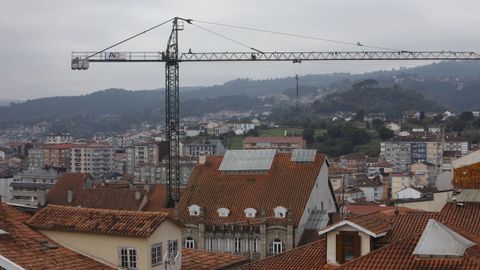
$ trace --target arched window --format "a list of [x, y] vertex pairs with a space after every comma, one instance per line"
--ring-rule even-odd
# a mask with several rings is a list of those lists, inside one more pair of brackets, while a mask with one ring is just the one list
[[185, 237], [184, 243], [184, 247], [187, 248], [192, 248], [192, 249], [196, 248], [196, 244], [194, 239], [191, 237], [187, 237], [186, 239]]
[[285, 251], [285, 246], [284, 242], [278, 239], [276, 239], [272, 241], [269, 247], [269, 255], [274, 255], [282, 253]]
[[255, 218], [257, 212], [256, 209], [252, 208], [246, 208], [244, 211], [245, 214], [247, 218]]
[[230, 210], [226, 208], [219, 208], [217, 211], [219, 215], [219, 217], [228, 217], [230, 212]]
[[275, 218], [285, 218], [287, 213], [287, 209], [282, 206], [276, 206], [278, 207], [274, 208]]
[[200, 214], [200, 206], [194, 204], [194, 205], [189, 206], [188, 209], [191, 217], [192, 216], [199, 216]]

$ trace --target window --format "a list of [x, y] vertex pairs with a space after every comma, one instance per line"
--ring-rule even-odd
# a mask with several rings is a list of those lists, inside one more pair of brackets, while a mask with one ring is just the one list
[[119, 264], [122, 269], [137, 269], [137, 250], [134, 248], [129, 248], [123, 247], [121, 248], [120, 249], [120, 260]]
[[191, 216], [199, 216], [200, 214], [200, 206], [194, 204], [194, 205], [189, 206], [188, 209]]
[[234, 252], [236, 253], [240, 253], [241, 251], [241, 239], [239, 238], [234, 238]]
[[230, 212], [230, 210], [226, 208], [219, 208], [217, 211], [219, 215], [219, 217], [228, 217]]
[[252, 241], [252, 252], [257, 253], [258, 251], [258, 239], [256, 238], [254, 238], [250, 241]]
[[209, 251], [213, 251], [213, 245], [214, 239], [212, 238], [206, 238], [205, 241], [206, 239], [205, 243], [206, 241], [205, 245], [206, 243], [206, 250]]
[[162, 263], [162, 244], [160, 243], [151, 246], [151, 262], [152, 266], [158, 265]]
[[287, 209], [281, 206], [277, 206], [279, 207], [274, 208], [275, 218], [285, 218], [287, 213]]
[[361, 252], [361, 241], [360, 237], [357, 232], [345, 231], [341, 231], [336, 237], [336, 258], [339, 263], [343, 263], [351, 260], [360, 256]]
[[244, 211], [245, 214], [247, 218], [253, 218], [255, 217], [257, 212], [256, 209], [252, 208], [246, 208]]
[[168, 240], [168, 257], [171, 258], [175, 258], [177, 256], [178, 250], [178, 241], [176, 240]]
[[275, 240], [274, 239], [270, 245], [269, 250], [269, 255], [274, 255], [282, 253], [285, 251], [285, 245], [282, 240], [276, 239]]
[[184, 241], [184, 247], [186, 248], [190, 248], [194, 249], [195, 247], [195, 240], [191, 237], [187, 237]]

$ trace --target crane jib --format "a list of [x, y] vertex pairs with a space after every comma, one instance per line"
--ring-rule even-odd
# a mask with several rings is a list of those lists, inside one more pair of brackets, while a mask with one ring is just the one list
[[[177, 62], [208, 62], [251, 61], [290, 61], [294, 62], [301, 61], [331, 61], [338, 60], [343, 61], [366, 60], [392, 61], [401, 60], [480, 60], [480, 54], [469, 51], [401, 51], [397, 52], [393, 51], [350, 51], [340, 52], [335, 51], [331, 52], [265, 52], [261, 53], [255, 52], [209, 52], [193, 53], [191, 52], [179, 54]], [[72, 68], [77, 70], [88, 69], [90, 62], [168, 62], [164, 52], [107, 52], [88, 57], [93, 54], [90, 52], [72, 52]]]

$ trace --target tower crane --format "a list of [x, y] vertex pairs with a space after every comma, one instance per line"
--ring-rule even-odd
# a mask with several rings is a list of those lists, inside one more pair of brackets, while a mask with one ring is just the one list
[[[171, 19], [98, 52], [72, 52], [71, 66], [72, 70], [88, 70], [90, 62], [158, 62], [165, 63], [165, 126], [169, 152], [166, 167], [166, 177], [168, 200], [167, 204], [171, 207], [179, 202], [180, 175], [179, 130], [179, 63], [186, 62], [267, 62], [289, 61], [296, 63], [306, 61], [373, 61], [382, 60], [386, 61], [407, 60], [480, 60], [480, 54], [472, 51], [421, 51], [389, 50], [361, 51], [299, 51], [281, 52], [261, 51], [250, 47], [250, 51], [234, 52], [192, 52], [180, 53], [178, 49], [178, 32], [184, 29], [184, 23], [193, 24], [194, 20], [175, 17]], [[155, 52], [108, 52], [108, 50], [139, 35], [169, 22], [173, 22], [172, 28], [165, 51]], [[365, 46], [357, 41], [356, 46]]]

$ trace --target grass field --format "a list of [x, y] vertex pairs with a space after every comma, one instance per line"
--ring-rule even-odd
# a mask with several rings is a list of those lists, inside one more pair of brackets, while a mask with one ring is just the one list
[[[289, 136], [294, 136], [292, 135], [298, 136], [302, 136], [303, 132], [303, 128], [302, 128], [280, 127], [279, 128], [275, 128], [263, 130], [260, 131], [260, 136], [262, 137], [277, 136], [284, 136], [286, 129], [288, 137]], [[315, 136], [317, 136], [322, 135], [325, 131], [326, 130], [320, 129], [315, 129]]]

